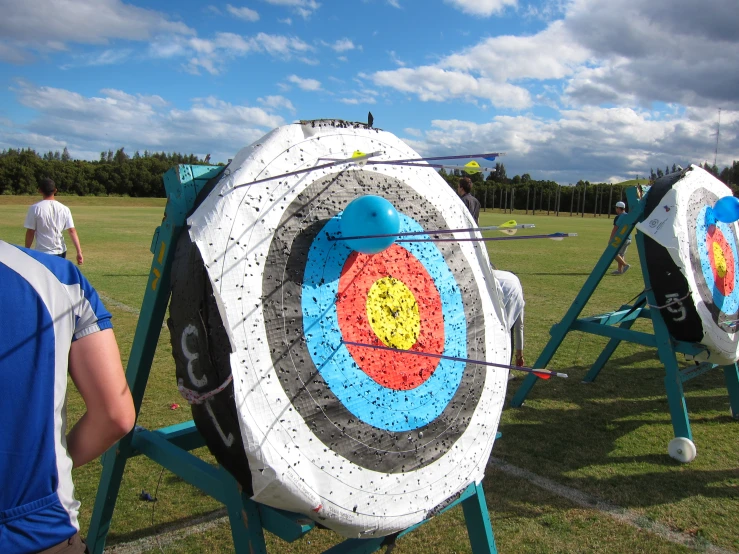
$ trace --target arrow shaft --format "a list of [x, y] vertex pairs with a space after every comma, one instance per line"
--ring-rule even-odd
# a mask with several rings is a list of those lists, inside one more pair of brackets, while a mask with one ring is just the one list
[[251, 182], [234, 186], [232, 190], [261, 183], [268, 181], [302, 174], [343, 164], [352, 164], [364, 161], [374, 156], [381, 154], [382, 153], [379, 151], [353, 158], [347, 158], [330, 161], [330, 162], [297, 170], [255, 180]]
[[567, 237], [577, 236], [577, 233], [555, 233], [548, 235], [534, 235], [520, 236], [498, 237], [465, 238], [416, 239], [400, 239], [396, 242], [449, 242], [480, 241], [484, 242], [493, 241], [521, 240], [528, 239], [543, 239], [560, 240]]
[[504, 156], [506, 153], [482, 153], [480, 154], [471, 154], [448, 156], [425, 157], [419, 158], [412, 158], [393, 160], [396, 162], [418, 162], [444, 160], [462, 159], [483, 158], [497, 157]]
[[448, 234], [460, 232], [491, 231], [495, 230], [504, 231], [521, 228], [534, 228], [535, 224], [519, 224], [508, 226], [494, 226], [470, 228], [424, 231], [405, 232], [393, 234], [384, 234], [364, 235], [340, 237], [334, 236], [329, 236], [327, 240], [332, 241], [357, 240], [361, 239], [382, 238], [410, 236], [444, 234]]
[[376, 160], [369, 163], [372, 165], [391, 165], [407, 167], [450, 169], [455, 169], [467, 172], [472, 172], [495, 171], [495, 169], [493, 168], [478, 166], [474, 166], [452, 165], [432, 163], [414, 163], [401, 160]]
[[530, 373], [539, 374], [567, 378], [567, 374], [560, 373], [542, 369], [537, 369], [501, 364], [466, 358], [408, 350], [397, 349], [389, 347], [343, 340], [342, 343], [353, 346], [370, 348], [400, 353], [404, 353], [438, 359], [442, 359], [466, 363], [470, 363], [492, 367], [518, 370]]

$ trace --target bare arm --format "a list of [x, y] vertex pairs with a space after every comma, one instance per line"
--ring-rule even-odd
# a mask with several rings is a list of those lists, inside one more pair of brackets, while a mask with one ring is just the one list
[[83, 264], [83, 256], [79, 239], [75, 228], [73, 227], [68, 229], [69, 234], [72, 241], [76, 249], [77, 255], [76, 259], [79, 266]]
[[35, 230], [29, 229], [26, 230], [25, 243], [25, 247], [27, 248], [31, 248], [35, 235]]
[[125, 377], [116, 340], [112, 329], [107, 329], [86, 336], [72, 343], [69, 358], [69, 372], [86, 405], [86, 412], [67, 435], [67, 448], [75, 467], [81, 466], [99, 456], [131, 430], [135, 422], [135, 411], [132, 399]]

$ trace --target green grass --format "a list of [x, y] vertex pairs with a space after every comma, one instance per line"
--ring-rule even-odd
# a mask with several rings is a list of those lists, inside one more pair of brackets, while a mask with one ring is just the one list
[[[722, 375], [716, 370], [686, 384], [686, 398], [698, 455], [693, 463], [681, 466], [665, 453], [673, 433], [663, 385], [664, 374], [654, 351], [634, 345], [622, 345], [593, 385], [579, 383], [605, 344], [605, 339], [573, 332], [563, 344], [550, 366], [568, 372], [571, 379], [538, 383], [522, 408], [504, 410], [500, 428], [505, 437], [494, 444], [493, 457], [638, 513], [641, 529], [620, 523], [594, 509], [584, 508], [489, 465], [484, 484], [498, 549], [506, 553], [599, 552], [681, 552], [689, 550], [647, 531], [657, 523], [726, 549], [739, 550], [739, 469], [739, 425], [731, 419]], [[514, 271], [520, 277], [526, 296], [526, 360], [532, 364], [547, 343], [549, 327], [561, 319], [605, 248], [613, 220], [605, 217], [534, 216], [515, 213], [517, 221], [536, 223], [536, 233], [575, 232], [580, 236], [560, 242], [537, 240], [488, 243], [492, 260], [498, 268]], [[125, 364], [137, 321], [136, 314], [119, 306], [140, 307], [152, 257], [149, 251], [153, 230], [162, 220], [164, 200], [154, 199], [64, 197], [63, 201], [71, 206], [86, 258], [83, 271], [101, 294], [119, 304], [109, 303]], [[164, 526], [218, 510], [220, 505], [147, 459], [138, 456], [128, 462], [108, 540], [109, 545], [152, 535]], [[189, 411], [177, 391], [167, 329], [163, 329], [139, 419], [141, 426], [155, 428], [189, 420]], [[398, 541], [397, 553], [470, 552], [462, 512], [457, 507]], [[613, 310], [638, 294], [644, 288], [635, 246], [626, 255], [633, 269], [623, 276], [606, 276], [584, 313], [591, 314]], [[160, 546], [166, 552], [229, 552], [233, 548], [227, 523], [220, 523], [206, 531]], [[21, 244], [25, 233], [22, 226], [26, 208], [36, 197], [0, 197], [0, 239]], [[88, 527], [101, 469], [97, 461], [75, 471], [76, 494], [82, 503], [81, 520], [84, 532]], [[327, 531], [314, 531], [290, 546], [269, 535], [270, 552], [318, 553], [339, 540], [336, 535]], [[83, 411], [81, 400], [70, 386], [69, 417], [71, 425]], [[481, 226], [511, 220], [511, 215], [487, 211], [481, 215]], [[157, 488], [158, 503], [144, 503], [137, 498], [143, 488], [153, 495]], [[509, 400], [520, 379], [509, 386]], [[170, 411], [172, 402], [186, 407]], [[207, 450], [198, 452], [212, 462]], [[154, 542], [151, 552], [161, 551]]]

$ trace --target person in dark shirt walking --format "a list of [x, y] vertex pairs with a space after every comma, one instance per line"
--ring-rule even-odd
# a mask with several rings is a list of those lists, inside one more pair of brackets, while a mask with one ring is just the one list
[[478, 223], [481, 204], [475, 197], [471, 195], [472, 183], [468, 177], [464, 177], [460, 179], [457, 192], [463, 202], [471, 213], [476, 224]]

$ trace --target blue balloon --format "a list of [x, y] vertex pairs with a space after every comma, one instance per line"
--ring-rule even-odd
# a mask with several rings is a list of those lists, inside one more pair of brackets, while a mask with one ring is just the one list
[[739, 198], [732, 196], [726, 196], [719, 199], [715, 204], [713, 208], [713, 212], [717, 220], [726, 223], [731, 223], [739, 220]]
[[[343, 237], [378, 235], [394, 235], [398, 233], [400, 228], [400, 219], [396, 209], [388, 200], [379, 196], [367, 195], [356, 198], [348, 205], [341, 215], [340, 226], [341, 232]], [[345, 241], [350, 248], [359, 252], [367, 254], [375, 254], [384, 250], [393, 244], [398, 236], [388, 236], [371, 238], [351, 239]]]

